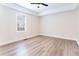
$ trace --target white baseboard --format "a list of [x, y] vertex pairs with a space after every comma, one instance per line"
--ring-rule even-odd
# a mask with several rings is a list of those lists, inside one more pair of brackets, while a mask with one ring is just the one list
[[8, 41], [2, 42], [1, 41], [0, 46], [8, 44], [15, 42], [22, 40], [23, 39], [19, 39], [17, 40]]
[[74, 38], [75, 39], [66, 37], [59, 36], [51, 35], [53, 36], [49, 35], [47, 35], [41, 34], [44, 36], [53, 37], [65, 39], [69, 40], [73, 40], [77, 42], [77, 43], [79, 47], [79, 43], [78, 39]]
[[70, 40], [76, 40], [74, 41], [78, 40], [75, 38], [71, 38], [62, 36], [50, 35], [41, 34], [41, 35], [46, 36], [53, 37], [65, 39]]
[[1, 42], [0, 45], [1, 46], [12, 43], [19, 41], [26, 39], [27, 39], [38, 36], [39, 35], [34, 35], [32, 36], [28, 36], [27, 38], [23, 38], [17, 39], [10, 41]]
[[78, 47], [79, 45], [79, 41], [77, 41]]
[[[8, 44], [15, 42], [22, 40], [27, 39], [38, 36], [40, 35], [32, 35], [34, 36], [29, 36], [26, 38], [21, 38], [17, 40], [8, 41], [3, 43], [0, 43], [0, 46]], [[53, 35], [55, 36], [47, 35], [41, 34], [44, 36], [53, 37], [65, 39], [69, 40], [73, 40], [77, 41], [77, 43], [79, 46], [79, 41], [76, 40], [78, 39], [75, 39], [65, 37], [57, 36]]]

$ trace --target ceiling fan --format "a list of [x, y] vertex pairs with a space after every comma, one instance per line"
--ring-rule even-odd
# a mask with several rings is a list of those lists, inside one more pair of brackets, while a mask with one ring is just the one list
[[43, 3], [30, 3], [33, 4], [37, 5], [37, 8], [40, 8], [40, 5], [47, 6], [49, 6], [47, 4]]

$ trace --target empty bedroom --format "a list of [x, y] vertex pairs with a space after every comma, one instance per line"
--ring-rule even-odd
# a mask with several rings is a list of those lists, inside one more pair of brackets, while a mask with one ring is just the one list
[[79, 56], [79, 4], [77, 3], [0, 3], [0, 56]]

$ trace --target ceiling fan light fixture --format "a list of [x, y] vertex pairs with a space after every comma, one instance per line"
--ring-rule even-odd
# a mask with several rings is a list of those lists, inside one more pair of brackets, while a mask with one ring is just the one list
[[30, 3], [33, 4], [37, 5], [37, 8], [40, 8], [42, 6], [49, 6], [47, 4], [43, 3]]
[[42, 5], [41, 4], [37, 4], [37, 8], [40, 8]]
[[38, 4], [37, 8], [40, 8]]

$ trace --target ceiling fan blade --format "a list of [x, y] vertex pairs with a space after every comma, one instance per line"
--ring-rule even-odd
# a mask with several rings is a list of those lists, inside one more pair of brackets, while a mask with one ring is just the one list
[[29, 3], [32, 4], [42, 4], [40, 3]]
[[47, 6], [49, 5], [42, 3], [41, 2], [42, 5]]
[[[43, 3], [29, 3], [32, 4], [38, 4], [39, 5], [40, 4], [44, 6], [49, 6], [47, 4]], [[39, 9], [39, 6], [38, 7]]]

